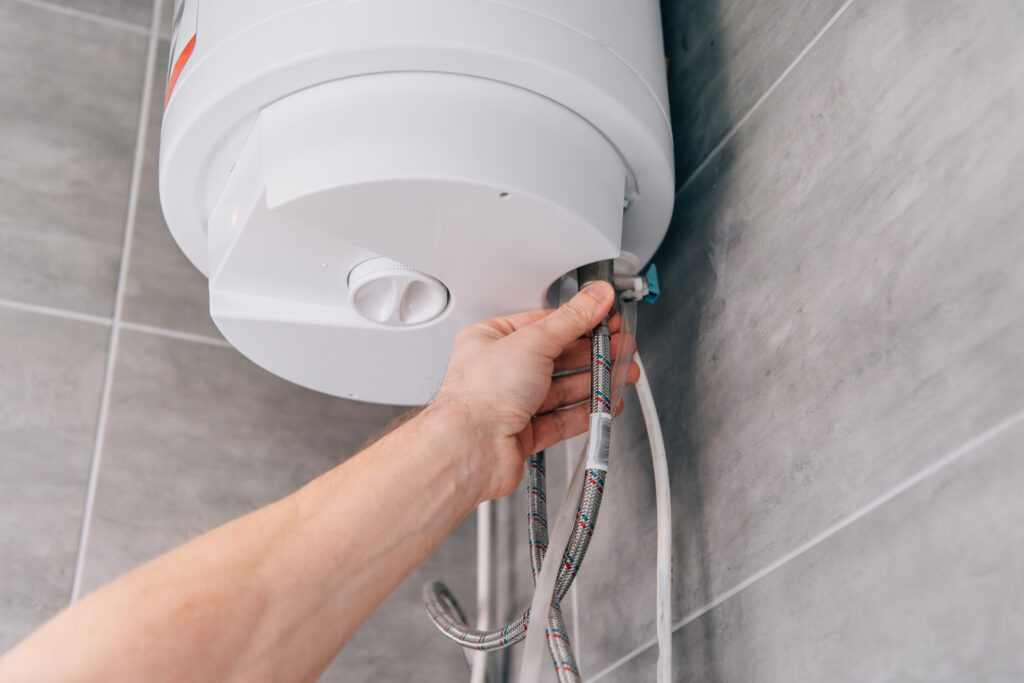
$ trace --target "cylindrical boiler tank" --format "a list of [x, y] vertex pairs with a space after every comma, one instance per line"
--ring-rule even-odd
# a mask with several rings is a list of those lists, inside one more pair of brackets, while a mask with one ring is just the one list
[[286, 379], [326, 393], [377, 402], [413, 405], [428, 400], [439, 385], [454, 335], [461, 327], [481, 318], [542, 306], [552, 283], [581, 264], [616, 257], [640, 265], [650, 258], [666, 231], [673, 203], [673, 170], [659, 10], [657, 0], [249, 0], [244, 3], [179, 0], [176, 6], [161, 142], [160, 194], [168, 226], [185, 254], [210, 280], [211, 315], [224, 336], [251, 360]]

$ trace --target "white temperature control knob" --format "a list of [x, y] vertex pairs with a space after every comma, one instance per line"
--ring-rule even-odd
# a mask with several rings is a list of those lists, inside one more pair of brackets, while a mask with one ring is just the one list
[[350, 303], [355, 311], [370, 321], [392, 326], [405, 326], [425, 323], [439, 316], [448, 304], [448, 290], [440, 281], [420, 271], [388, 258], [378, 257], [363, 262], [353, 268], [348, 277]]

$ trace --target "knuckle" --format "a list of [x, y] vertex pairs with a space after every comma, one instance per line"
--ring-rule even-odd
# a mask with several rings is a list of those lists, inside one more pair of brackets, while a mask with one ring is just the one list
[[473, 338], [481, 334], [485, 328], [485, 323], [482, 321], [478, 321], [463, 328], [459, 331], [456, 338], [461, 339]]
[[483, 323], [478, 322], [463, 328], [456, 334], [453, 345], [463, 348], [471, 347], [485, 337], [486, 332], [486, 328]]

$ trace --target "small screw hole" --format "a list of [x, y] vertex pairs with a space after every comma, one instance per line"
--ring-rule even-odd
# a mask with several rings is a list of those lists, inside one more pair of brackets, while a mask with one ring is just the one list
[[507, 192], [501, 192], [499, 195], [500, 198], [505, 199], [509, 197], [509, 193]]

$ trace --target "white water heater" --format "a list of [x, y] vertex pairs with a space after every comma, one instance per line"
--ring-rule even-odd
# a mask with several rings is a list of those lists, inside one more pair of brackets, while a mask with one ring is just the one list
[[441, 382], [453, 338], [459, 329], [482, 318], [545, 306], [553, 283], [582, 264], [615, 257], [635, 268], [650, 259], [665, 233], [672, 211], [674, 180], [660, 16], [656, 0], [177, 0], [160, 149], [160, 195], [167, 223], [184, 253], [209, 279], [211, 316], [226, 339], [257, 364], [290, 381], [330, 394], [380, 403], [416, 404], [428, 401]]

